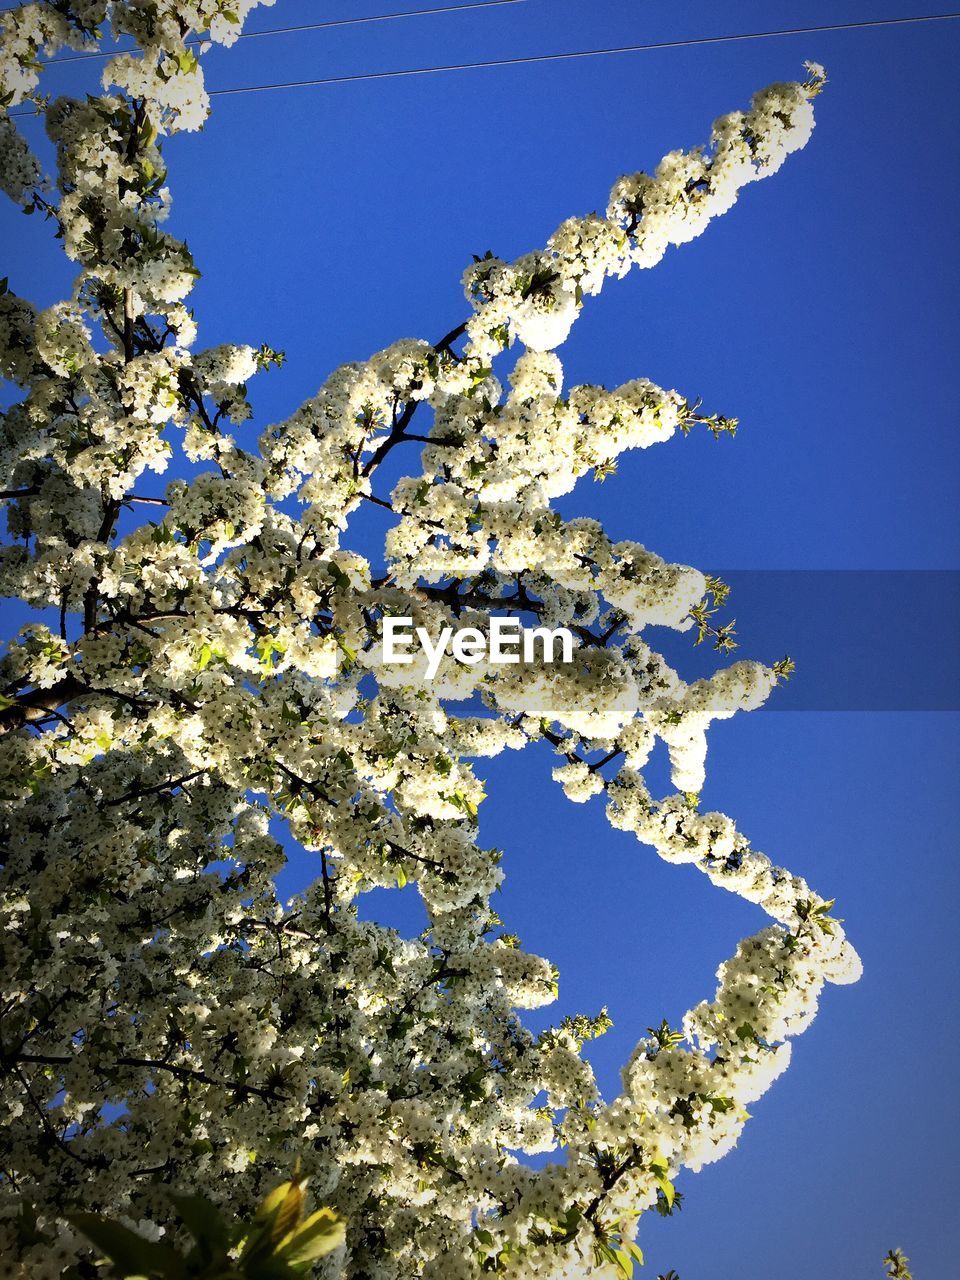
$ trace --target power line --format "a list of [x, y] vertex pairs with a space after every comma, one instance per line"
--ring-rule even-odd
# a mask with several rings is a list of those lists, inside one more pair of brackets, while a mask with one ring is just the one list
[[[272, 90], [322, 86], [438, 74], [469, 70], [552, 62], [669, 49], [682, 48], [841, 31], [907, 25], [960, 19], [960, 11], [952, 13], [869, 20], [704, 37], [689, 38], [633, 45], [535, 55], [378, 72], [371, 72], [284, 82], [270, 82], [258, 85], [229, 87], [209, 90], [209, 97], [256, 93]], [[39, 112], [10, 112], [18, 116], [35, 115]]]
[[[253, 39], [269, 36], [292, 34], [335, 28], [376, 23], [431, 15], [446, 14], [524, 3], [528, 0], [473, 0], [473, 3], [461, 3], [381, 14], [324, 21], [291, 26], [264, 29], [240, 33], [239, 39]], [[132, 48], [90, 52], [55, 57], [41, 63], [45, 68], [92, 59], [103, 59], [136, 50]], [[201, 36], [185, 41], [187, 45], [197, 46], [206, 43]]]
[[649, 51], [837, 31], [960, 19], [960, 12], [945, 14], [871, 20], [709, 37], [700, 37], [635, 45], [537, 55], [381, 72], [365, 73], [288, 82], [273, 82], [260, 85], [225, 88], [210, 91], [210, 97], [260, 92], [269, 90], [308, 87], [436, 74], [457, 71], [550, 62]]

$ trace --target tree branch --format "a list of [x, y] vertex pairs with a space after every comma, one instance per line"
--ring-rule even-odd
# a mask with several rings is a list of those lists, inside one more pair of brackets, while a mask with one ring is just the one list
[[[108, 1066], [142, 1068], [153, 1071], [164, 1071], [187, 1082], [194, 1081], [244, 1095], [257, 1096], [270, 1101], [282, 1100], [287, 1096], [274, 1090], [238, 1082], [224, 1081], [208, 1075], [203, 1071], [176, 1064], [151, 1059], [122, 1056], [113, 1060]], [[12, 1070], [16, 1071], [16, 1062], [55, 1066], [70, 1065], [75, 1059], [71, 1056], [34, 1054], [16, 1056]], [[101, 1066], [100, 1070], [109, 1069]]]

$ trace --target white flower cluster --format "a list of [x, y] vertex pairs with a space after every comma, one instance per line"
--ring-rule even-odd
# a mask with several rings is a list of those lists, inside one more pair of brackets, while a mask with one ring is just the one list
[[0, 188], [16, 203], [25, 205], [33, 190], [40, 184], [41, 176], [39, 165], [22, 136], [9, 116], [0, 114]]
[[566, 339], [585, 294], [598, 294], [607, 278], [624, 276], [633, 266], [650, 267], [660, 261], [669, 246], [686, 243], [702, 233], [711, 219], [731, 209], [744, 185], [775, 173], [790, 154], [807, 144], [814, 122], [811, 100], [822, 88], [826, 76], [819, 65], [808, 63], [808, 82], [773, 85], [755, 95], [749, 111], [729, 114], [715, 122], [709, 147], [669, 154], [659, 163], [652, 177], [642, 172], [619, 179], [612, 189], [605, 219], [595, 214], [566, 220], [548, 241], [546, 251], [527, 254], [510, 264], [489, 256], [476, 262], [464, 275], [464, 288], [476, 311], [467, 328], [472, 352], [489, 359], [515, 337], [535, 351], [551, 350]]
[[[703, 420], [683, 397], [638, 378], [615, 390], [564, 384], [556, 347], [588, 293], [691, 236], [806, 138], [819, 73], [805, 86], [776, 86], [716, 126], [712, 145], [617, 185], [608, 216], [566, 221], [545, 249], [510, 264], [486, 258], [467, 273], [474, 316], [438, 345], [410, 339], [336, 371], [297, 413], [241, 446], [230, 432], [250, 416], [245, 385], [280, 354], [233, 344], [192, 353], [196, 328], [183, 302], [197, 273], [184, 245], [159, 228], [169, 208], [159, 135], [200, 124], [207, 109], [193, 39], [233, 41], [252, 2], [105, 3], [26, 5], [1, 20], [0, 79], [10, 102], [35, 93], [37, 51], [95, 46], [94, 27], [108, 21], [142, 51], [108, 63], [109, 95], [51, 105], [46, 124], [58, 151], [58, 202], [40, 193], [80, 274], [72, 298], [38, 313], [9, 289], [0, 291], [0, 368], [23, 392], [1, 415], [10, 540], [0, 551], [0, 589], [53, 616], [23, 630], [0, 659], [0, 977], [4, 1014], [0, 1053], [0, 1256], [9, 1277], [54, 1280], [90, 1251], [63, 1215], [79, 1207], [107, 1212], [156, 1235], [175, 1231], [167, 1189], [200, 1190], [242, 1215], [296, 1158], [317, 1197], [347, 1219], [347, 1245], [319, 1274], [351, 1280], [474, 1280], [491, 1273], [546, 1277], [605, 1275], [649, 1206], [670, 1204], [674, 1174], [718, 1157], [737, 1140], [748, 1104], [782, 1071], [825, 983], [851, 980], [858, 964], [825, 900], [749, 846], [725, 815], [698, 811], [708, 724], [765, 699], [777, 672], [745, 662], [688, 686], [647, 643], [647, 627], [689, 628], [708, 580], [629, 541], [612, 542], [596, 520], [563, 520], [550, 504], [590, 471], [606, 475], [623, 449], [647, 447]], [[483, 788], [470, 763], [534, 741], [553, 746], [558, 784], [575, 803], [605, 793], [610, 822], [760, 907], [773, 922], [720, 967], [716, 996], [636, 1047], [615, 1100], [602, 1102], [582, 1046], [609, 1023], [580, 1017], [535, 1037], [518, 1014], [555, 999], [557, 971], [505, 932], [490, 903], [510, 858], [479, 843]], [[535, 628], [567, 627], [578, 641], [570, 662], [467, 666], [445, 655], [434, 683], [381, 661], [384, 617], [407, 617], [433, 634], [454, 623], [490, 634], [491, 618], [509, 612]], [[409, 885], [421, 896], [427, 926], [413, 939], [361, 917], [368, 890]], [[383, 573], [340, 545], [361, 502], [392, 514]], [[0, 129], [5, 189], [19, 202], [37, 198], [38, 172], [6, 123]], [[317, 867], [311, 885], [289, 904], [277, 897], [281, 828]], [[373, 489], [386, 456], [412, 440], [423, 446], [420, 467], [386, 496]], [[678, 794], [653, 800], [640, 773], [657, 741], [668, 747]], [[195, 464], [160, 496], [142, 482], [177, 450]], [[527, 347], [502, 384], [490, 364], [515, 336]], [[534, 1169], [523, 1157], [561, 1147], [565, 1159]]]
[[81, 50], [92, 46], [94, 30], [104, 21], [107, 7], [105, 0], [78, 0], [67, 6], [30, 3], [6, 8], [0, 16], [0, 94], [4, 106], [17, 105], [33, 94], [39, 82], [39, 55], [51, 56], [61, 49]]
[[0, 288], [0, 377], [20, 385], [25, 385], [35, 366], [34, 340], [35, 308], [25, 300], [18, 297], [4, 284]]

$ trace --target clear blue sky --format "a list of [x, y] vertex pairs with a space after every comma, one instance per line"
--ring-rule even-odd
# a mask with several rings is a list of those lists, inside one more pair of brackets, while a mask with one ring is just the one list
[[[540, 244], [563, 217], [601, 207], [617, 174], [653, 165], [664, 151], [705, 141], [712, 120], [770, 81], [801, 75], [804, 57], [824, 62], [831, 76], [811, 144], [695, 242], [592, 300], [565, 350], [568, 379], [617, 383], [642, 374], [742, 419], [736, 441], [693, 438], [627, 457], [603, 487], [586, 482], [562, 507], [601, 516], [610, 532], [704, 569], [960, 569], [955, 359], [958, 331], [958, 22], [800, 37], [220, 99], [205, 133], [169, 143], [175, 231], [186, 236], [204, 274], [194, 294], [203, 343], [265, 341], [288, 352], [288, 365], [251, 386], [259, 426], [290, 412], [338, 362], [362, 358], [401, 336], [439, 337], [465, 314], [458, 279], [472, 252], [512, 256]], [[957, 1102], [956, 783], [960, 738], [956, 713], [782, 711], [745, 716], [714, 728], [705, 802], [733, 814], [756, 845], [836, 899], [867, 969], [858, 987], [828, 990], [814, 1028], [796, 1043], [793, 1068], [758, 1105], [737, 1152], [680, 1185], [688, 1200], [680, 1218], [644, 1220], [649, 1277], [674, 1266], [684, 1280], [878, 1280], [886, 1248], [903, 1245], [920, 1280], [945, 1280], [960, 1253]], [[753, 910], [607, 827], [600, 805], [570, 806], [549, 779], [550, 755], [535, 752], [482, 764], [491, 795], [481, 811], [483, 841], [506, 849], [501, 915], [526, 944], [561, 966], [560, 1012], [609, 1005], [616, 1025], [592, 1055], [607, 1094], [639, 1033], [712, 992], [714, 967], [763, 922]], [[802, 4], [533, 0], [504, 8], [255, 41], [209, 58], [210, 85], [233, 85], [925, 12], [914, 0]], [[16, 250], [10, 285], [45, 304], [63, 295], [71, 280], [42, 223], [2, 208], [0, 236]], [[883, 595], [865, 604], [848, 644], [885, 645], [875, 678], [895, 691], [917, 649], [896, 642], [904, 605]], [[384, 11], [389, 0], [282, 0], [251, 23], [259, 27]], [[928, 625], [947, 636], [936, 665], [956, 651], [955, 599]], [[356, 539], [373, 555], [380, 513], [368, 511]], [[750, 635], [743, 615], [741, 656], [780, 657]], [[91, 88], [78, 70], [58, 70], [63, 90]], [[301, 857], [283, 877], [291, 892], [311, 870]], [[809, 661], [792, 688], [818, 678]]]

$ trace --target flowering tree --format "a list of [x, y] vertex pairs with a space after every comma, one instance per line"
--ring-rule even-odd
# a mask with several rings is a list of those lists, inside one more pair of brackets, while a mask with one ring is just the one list
[[[6, 1116], [0, 1147], [0, 1250], [8, 1276], [94, 1275], [77, 1211], [102, 1211], [181, 1241], [175, 1198], [201, 1191], [239, 1222], [297, 1161], [315, 1196], [346, 1221], [346, 1242], [319, 1264], [322, 1274], [383, 1280], [631, 1274], [641, 1212], [674, 1207], [674, 1176], [719, 1158], [737, 1142], [749, 1105], [788, 1065], [791, 1038], [811, 1023], [823, 983], [854, 981], [860, 965], [824, 898], [752, 847], [727, 816], [698, 808], [709, 722], [760, 705], [789, 666], [738, 662], [689, 685], [646, 642], [648, 627], [690, 628], [727, 650], [730, 631], [711, 620], [723, 586], [630, 541], [612, 542], [594, 519], [563, 520], [550, 503], [588, 473], [606, 474], [619, 454], [701, 426], [719, 432], [734, 425], [647, 381], [563, 389], [560, 346], [589, 296], [690, 239], [807, 141], [823, 73], [769, 88], [714, 125], [709, 144], [615, 182], [606, 214], [567, 219], [541, 248], [510, 264], [488, 255], [465, 272], [469, 318], [439, 341], [406, 340], [333, 372], [313, 398], [253, 442], [246, 384], [282, 357], [265, 346], [199, 348], [186, 299], [198, 273], [186, 245], [162, 228], [170, 206], [160, 140], [177, 129], [199, 129], [208, 111], [196, 39], [231, 44], [256, 0], [47, 0], [4, 14], [0, 65], [2, 186], [16, 203], [45, 215], [79, 270], [72, 297], [39, 313], [5, 284], [0, 303], [1, 374], [20, 389], [2, 420], [10, 539], [0, 557], [0, 590], [43, 612], [13, 639], [0, 663], [3, 830], [0, 1069]], [[611, 824], [760, 907], [770, 922], [720, 967], [714, 996], [640, 1040], [623, 1069], [621, 1094], [603, 1102], [582, 1048], [607, 1019], [580, 1015], [535, 1037], [517, 1013], [554, 999], [558, 973], [505, 932], [489, 901], [503, 878], [501, 854], [477, 843], [482, 789], [469, 761], [545, 740], [558, 756], [554, 777], [572, 802], [603, 796]], [[464, 663], [447, 654], [432, 681], [419, 663], [384, 662], [383, 619], [407, 615], [432, 634], [453, 623], [486, 633], [503, 613], [575, 635], [572, 662]], [[39, 52], [94, 49], [105, 21], [137, 47], [107, 62], [102, 95], [50, 103], [38, 95]], [[418, 938], [358, 918], [357, 901], [368, 889], [416, 883], [430, 923]], [[343, 546], [352, 514], [366, 501], [387, 510], [383, 569]], [[286, 855], [268, 828], [276, 818], [317, 869], [312, 885], [285, 905], [273, 883]], [[57, 181], [46, 181], [8, 109], [33, 101], [57, 150]], [[409, 441], [419, 445], [419, 466], [388, 494], [376, 490], [382, 462]], [[641, 773], [657, 739], [669, 750], [675, 794], [653, 798]], [[141, 483], [180, 454], [200, 468], [151, 497]], [[523, 1156], [557, 1150], [558, 1160], [533, 1169]]]

